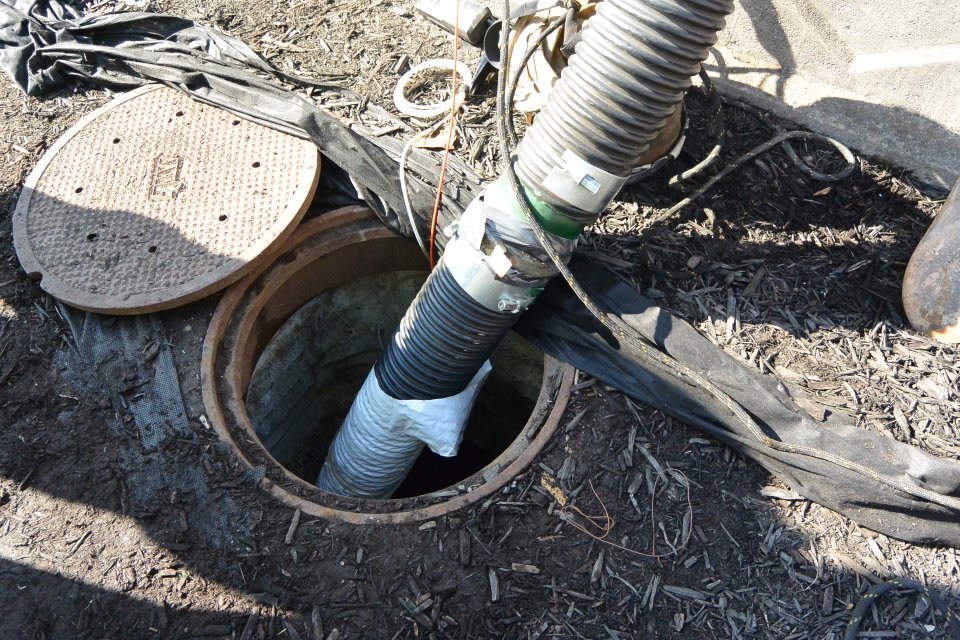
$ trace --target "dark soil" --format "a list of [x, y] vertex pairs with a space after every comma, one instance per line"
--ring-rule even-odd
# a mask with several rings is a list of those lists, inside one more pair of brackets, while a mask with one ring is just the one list
[[[280, 639], [393, 638], [840, 638], [851, 606], [870, 585], [896, 575], [921, 580], [960, 605], [960, 557], [955, 549], [921, 547], [886, 538], [792, 494], [757, 466], [708, 438], [581, 375], [560, 431], [538, 460], [497, 496], [452, 516], [402, 527], [355, 527], [299, 516], [256, 488], [246, 467], [223, 450], [205, 424], [198, 377], [200, 347], [215, 298], [155, 316], [175, 357], [189, 421], [182, 433], [170, 426], [159, 447], [145, 448], [125, 402], [135, 402], [142, 371], [131, 371], [119, 403], [116, 379], [77, 367], [66, 312], [21, 273], [11, 240], [11, 213], [28, 170], [67, 127], [110, 97], [105, 92], [80, 90], [44, 100], [23, 97], [7, 81], [0, 84], [0, 542], [0, 638], [15, 640], [182, 638]], [[583, 250], [595, 255], [744, 361], [805, 390], [812, 401], [856, 417], [859, 424], [948, 457], [958, 458], [957, 353], [910, 332], [903, 318], [898, 289], [909, 254], [937, 209], [939, 194], [917, 187], [903, 172], [864, 160], [852, 177], [827, 189], [800, 176], [779, 150], [745, 166], [675, 218], [648, 226], [649, 214], [680, 198], [659, 177], [625, 194], [590, 234]], [[203, 20], [240, 37], [280, 66], [307, 76], [338, 73], [343, 84], [387, 108], [404, 55], [410, 63], [450, 55], [451, 38], [412, 13], [413, 1], [255, 3], [245, 0], [150, 2], [146, 8]], [[881, 602], [863, 625], [875, 637], [947, 637], [927, 602], [895, 595]], [[464, 114], [457, 153], [488, 178], [497, 172], [491, 99], [474, 99]], [[769, 121], [727, 104], [727, 159], [774, 134]], [[692, 157], [710, 144], [693, 96]], [[647, 248], [624, 241], [640, 234], [650, 239]], [[127, 7], [108, 0], [97, 11]], [[468, 63], [480, 56], [466, 46]]]

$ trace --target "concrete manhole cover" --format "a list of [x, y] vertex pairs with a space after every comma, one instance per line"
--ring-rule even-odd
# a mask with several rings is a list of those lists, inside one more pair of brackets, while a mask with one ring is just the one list
[[254, 124], [212, 106], [201, 104], [174, 90], [154, 85], [125, 94], [79, 121], [43, 157], [26, 182], [14, 216], [14, 244], [23, 268], [50, 294], [71, 305], [91, 311], [124, 314], [154, 311], [182, 305], [225, 287], [271, 256], [302, 218], [316, 189], [320, 168], [319, 153], [312, 143]]

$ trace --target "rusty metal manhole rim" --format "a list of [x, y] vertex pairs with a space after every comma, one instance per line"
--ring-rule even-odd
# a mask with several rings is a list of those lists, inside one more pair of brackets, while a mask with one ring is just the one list
[[[268, 298], [301, 269], [335, 250], [366, 241], [394, 239], [407, 242], [379, 223], [371, 211], [364, 207], [346, 207], [320, 216], [301, 225], [284, 244], [275, 263], [235, 283], [225, 292], [210, 322], [204, 341], [201, 368], [201, 382], [203, 401], [210, 424], [221, 440], [251, 469], [256, 468], [255, 458], [260, 457], [268, 461], [270, 469], [258, 485], [285, 504], [308, 515], [353, 524], [400, 524], [432, 519], [455, 511], [491, 495], [505, 486], [529, 465], [555, 433], [570, 397], [574, 374], [573, 367], [545, 355], [543, 383], [531, 417], [511, 445], [483, 469], [450, 487], [424, 496], [386, 501], [347, 499], [326, 494], [289, 471], [268, 452], [255, 433], [244, 406], [245, 389], [239, 388], [244, 369], [241, 352], [250, 346], [241, 342], [255, 339], [251, 334], [264, 309], [258, 302]], [[284, 311], [284, 322], [297, 309], [298, 305]], [[468, 489], [450, 496], [448, 492], [462, 486]], [[323, 502], [336, 502], [350, 507], [331, 506]], [[309, 292], [310, 300], [324, 289]], [[483, 480], [492, 470], [497, 470], [491, 479]], [[313, 253], [304, 256], [300, 251]]]

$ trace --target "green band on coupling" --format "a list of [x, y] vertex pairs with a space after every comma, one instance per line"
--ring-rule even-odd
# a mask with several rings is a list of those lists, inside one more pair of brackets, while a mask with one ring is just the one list
[[[525, 194], [537, 221], [545, 231], [555, 236], [570, 240], [577, 238], [583, 230], [584, 225], [560, 213], [525, 190]], [[527, 220], [513, 192], [509, 179], [506, 175], [502, 175], [488, 187], [488, 196], [495, 197], [499, 203], [508, 203], [511, 214], [522, 220]]]

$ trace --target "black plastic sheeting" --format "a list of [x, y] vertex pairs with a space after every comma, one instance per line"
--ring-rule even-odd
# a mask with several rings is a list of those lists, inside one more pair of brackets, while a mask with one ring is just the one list
[[[238, 39], [179, 17], [141, 12], [124, 12], [82, 17], [72, 7], [55, 0], [0, 0], [0, 67], [27, 95], [48, 95], [82, 83], [117, 90], [129, 89], [154, 81], [185, 92], [193, 98], [315, 143], [321, 153], [352, 177], [361, 195], [391, 228], [409, 237], [412, 230], [403, 206], [397, 163], [401, 150], [391, 138], [380, 138], [383, 144], [351, 128], [300, 95], [281, 86], [282, 82], [311, 89], [315, 96], [352, 97], [363, 103], [368, 101], [344, 88], [301, 79], [276, 69]], [[461, 213], [458, 196], [462, 188], [477, 188], [480, 182], [457, 161], [448, 166], [449, 184], [440, 223], [449, 223]], [[432, 211], [436, 188], [416, 178], [407, 184], [414, 212]], [[407, 162], [413, 177], [435, 174], [440, 165], [430, 156], [414, 149]], [[364, 109], [372, 119], [389, 120], [406, 127], [383, 109], [371, 104]], [[427, 222], [422, 222], [421, 236], [427, 233]]]
[[553, 281], [517, 327], [519, 332], [548, 353], [587, 372], [639, 402], [658, 407], [662, 411], [713, 436], [761, 464], [802, 496], [832, 509], [869, 528], [903, 540], [957, 547], [960, 542], [960, 509], [945, 505], [960, 503], [960, 463], [931, 455], [915, 447], [846, 423], [834, 413], [820, 423], [796, 404], [780, 380], [741, 363], [718, 347], [684, 321], [660, 307], [589, 259], [577, 255], [571, 265], [574, 275], [600, 306], [619, 316], [648, 342], [712, 382], [754, 417], [766, 434], [778, 441], [838, 455], [881, 476], [944, 497], [943, 505], [882, 485], [865, 474], [828, 461], [775, 450], [754, 437], [730, 411], [703, 390], [645, 366], [637, 353], [612, 347], [607, 340], [609, 333], [584, 307], [560, 278]]
[[[758, 462], [800, 494], [871, 529], [907, 541], [960, 547], [960, 462], [937, 457], [883, 435], [848, 424], [835, 415], [818, 422], [795, 403], [781, 382], [735, 360], [691, 327], [587, 259], [578, 256], [572, 264], [574, 273], [598, 303], [633, 327], [642, 340], [714, 383], [727, 396], [723, 400], [661, 367], [653, 367], [640, 351], [614, 345], [599, 322], [590, 316], [563, 281], [555, 280], [517, 326], [519, 331], [545, 351], [577, 367], [636, 400], [652, 406], [711, 435]], [[202, 101], [314, 142], [326, 158], [351, 178], [356, 189], [388, 226], [409, 237], [413, 234], [401, 200], [397, 161], [402, 144], [393, 138], [377, 138], [352, 129], [280, 83], [303, 86], [305, 82], [276, 70], [240, 41], [182, 18], [137, 12], [84, 17], [56, 0], [0, 0], [0, 65], [17, 86], [30, 95], [45, 95], [81, 84], [121, 89], [159, 81]], [[418, 226], [425, 234], [439, 165], [435, 158], [414, 150], [410, 159], [410, 195]], [[440, 226], [454, 219], [479, 191], [480, 181], [464, 164], [454, 161], [449, 169]], [[747, 411], [764, 432], [761, 439], [725, 406], [731, 401]], [[309, 83], [317, 96], [351, 93], [339, 87]], [[784, 451], [792, 447], [823, 452], [821, 456]], [[386, 112], [367, 105], [379, 118], [388, 119]]]

